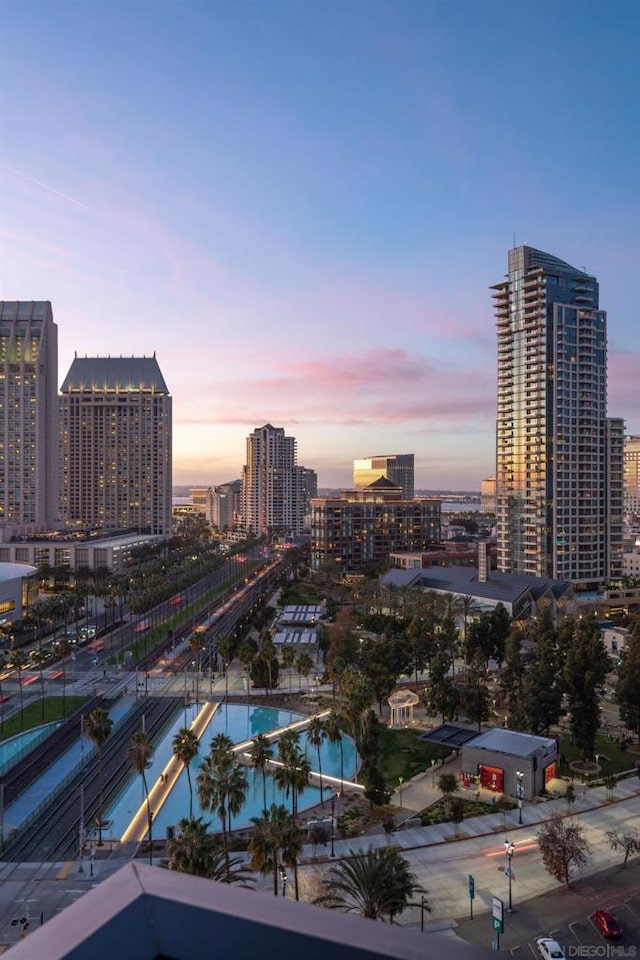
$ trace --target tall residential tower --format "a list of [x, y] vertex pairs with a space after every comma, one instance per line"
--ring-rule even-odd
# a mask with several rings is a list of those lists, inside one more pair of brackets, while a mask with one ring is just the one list
[[301, 469], [296, 465], [296, 439], [285, 435], [284, 429], [266, 424], [246, 437], [246, 462], [243, 468], [241, 502], [242, 521], [245, 528], [258, 534], [272, 531], [282, 534], [300, 534], [302, 527], [304, 506], [303, 502]]
[[154, 355], [150, 358], [75, 358], [61, 388], [62, 434], [62, 511], [64, 519], [71, 524], [109, 529], [129, 529], [157, 535], [170, 535], [172, 528], [172, 430], [171, 397]]
[[58, 376], [57, 330], [50, 302], [16, 301], [0, 301], [0, 539], [8, 539], [12, 536], [36, 532], [54, 527], [58, 518]]
[[499, 570], [569, 580], [582, 587], [600, 584], [619, 572], [621, 561], [621, 528], [622, 422], [607, 419], [607, 358], [606, 313], [600, 309], [597, 279], [551, 255], [525, 245], [509, 250], [507, 278], [493, 287], [498, 337], [498, 404], [496, 458], [496, 498]]

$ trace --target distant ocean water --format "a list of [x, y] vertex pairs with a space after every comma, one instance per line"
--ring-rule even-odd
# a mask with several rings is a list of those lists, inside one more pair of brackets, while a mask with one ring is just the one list
[[474, 502], [458, 502], [442, 501], [441, 506], [442, 512], [481, 512], [481, 504]]

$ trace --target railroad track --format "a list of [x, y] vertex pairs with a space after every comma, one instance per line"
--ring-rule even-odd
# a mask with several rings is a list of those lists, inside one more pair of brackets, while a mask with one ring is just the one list
[[[49, 805], [36, 821], [10, 840], [2, 854], [3, 861], [34, 861], [63, 860], [76, 855], [78, 850], [80, 819], [80, 786], [84, 786], [84, 817], [85, 825], [95, 821], [99, 808], [98, 766], [96, 758], [92, 756], [71, 783], [53, 796]], [[126, 759], [132, 735], [141, 729], [143, 713], [146, 731], [152, 744], [156, 742], [168, 724], [184, 705], [182, 698], [151, 698], [140, 702], [136, 706], [104, 745], [103, 752], [104, 809], [114, 800], [131, 774], [131, 768]]]

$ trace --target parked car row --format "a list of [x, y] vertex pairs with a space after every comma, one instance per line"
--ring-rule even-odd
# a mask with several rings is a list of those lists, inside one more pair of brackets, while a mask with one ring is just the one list
[[[602, 936], [608, 940], [618, 940], [623, 938], [623, 932], [621, 925], [608, 910], [597, 910], [589, 915], [589, 919]], [[548, 937], [540, 937], [536, 941], [538, 951], [543, 960], [565, 960], [566, 955], [564, 950], [555, 939]]]

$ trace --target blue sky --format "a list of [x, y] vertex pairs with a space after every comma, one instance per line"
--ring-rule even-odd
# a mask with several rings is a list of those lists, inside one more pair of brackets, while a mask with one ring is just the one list
[[239, 477], [247, 433], [268, 420], [298, 438], [298, 461], [317, 470], [322, 487], [349, 484], [353, 457], [414, 451], [418, 487], [474, 488], [493, 471], [496, 349], [489, 286], [502, 277], [513, 236], [597, 274], [609, 321], [609, 414], [626, 417], [629, 432], [640, 432], [640, 325], [636, 279], [640, 263], [640, 67], [637, 53], [640, 7], [634, 0], [522, 3], [489, 1], [342, 2], [53, 2], [5, 0], [2, 7], [3, 55], [0, 65], [1, 287], [4, 299], [50, 299], [59, 329], [60, 383], [74, 355], [155, 353], [174, 397], [174, 482], [217, 482]]

